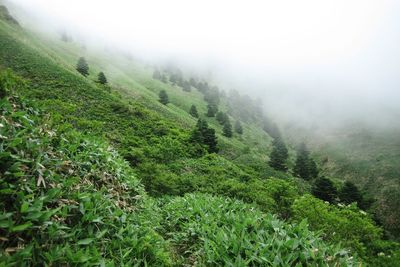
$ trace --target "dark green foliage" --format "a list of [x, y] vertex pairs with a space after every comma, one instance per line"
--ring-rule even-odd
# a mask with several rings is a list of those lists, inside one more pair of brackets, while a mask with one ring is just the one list
[[175, 74], [171, 74], [169, 78], [169, 80], [174, 86], [177, 82], [177, 76]]
[[220, 111], [219, 110], [216, 114], [216, 120], [222, 125], [224, 125], [226, 121], [230, 120], [229, 119], [229, 118], [224, 112]]
[[76, 69], [76, 70], [84, 76], [87, 76], [89, 73], [89, 67], [87, 63], [85, 58], [84, 57], [80, 57], [77, 64]]
[[107, 84], [107, 80], [105, 74], [103, 72], [99, 72], [98, 77], [98, 81], [99, 83], [104, 85]]
[[161, 80], [163, 83], [167, 83], [168, 79], [167, 81], [167, 77], [164, 73], [163, 75], [162, 73]]
[[[0, 137], [2, 141], [0, 149], [0, 208], [2, 212], [0, 219], [0, 229], [2, 240], [0, 244], [0, 261], [2, 266], [39, 266], [98, 265], [100, 261], [107, 265], [131, 265], [135, 264], [164, 266], [172, 263], [165, 240], [149, 226], [152, 219], [136, 215], [145, 208], [145, 195], [141, 185], [127, 164], [102, 139], [85, 136], [63, 125], [59, 125], [60, 129], [51, 128], [52, 122], [15, 95], [11, 86], [6, 88], [10, 93], [10, 98], [0, 100]], [[15, 84], [19, 80], [7, 74], [8, 84]], [[0, 77], [5, 78], [1, 72]]]
[[[310, 195], [305, 195], [295, 201], [292, 206], [293, 218], [300, 220], [306, 217], [311, 229], [324, 232], [324, 240], [335, 243], [340, 243], [349, 248], [363, 258], [368, 262], [375, 262], [370, 266], [398, 266], [398, 256], [392, 255], [399, 251], [395, 244], [382, 240], [382, 229], [376, 226], [374, 222], [368, 214], [358, 209], [356, 205], [343, 206], [343, 205], [336, 206], [315, 198]], [[377, 255], [383, 254], [381, 260], [377, 260]], [[384, 264], [380, 265], [383, 262], [391, 262], [388, 265]], [[377, 262], [381, 262], [379, 265], [376, 265]]]
[[362, 204], [362, 195], [358, 188], [355, 184], [350, 181], [346, 181], [340, 189], [339, 191], [339, 195], [340, 201], [346, 204], [350, 204], [354, 202], [357, 202], [358, 205]]
[[192, 117], [197, 118], [199, 117], [197, 109], [195, 105], [192, 105], [189, 111], [189, 113]]
[[198, 119], [196, 126], [192, 133], [190, 140], [193, 142], [205, 145], [209, 148], [207, 149], [209, 153], [216, 153], [218, 152], [217, 143], [217, 138], [215, 134], [215, 130], [211, 128], [209, 128], [207, 123], [206, 121], [202, 119]]
[[152, 78], [154, 79], [161, 80], [162, 80], [162, 76], [159, 70], [157, 69], [156, 68], [153, 72]]
[[241, 124], [240, 121], [236, 121], [234, 127], [235, 132], [241, 135], [242, 133], [243, 135], [243, 129]]
[[335, 202], [337, 198], [337, 190], [333, 183], [330, 179], [323, 177], [322, 177], [315, 180], [312, 190], [312, 194], [316, 197], [322, 200], [327, 201], [331, 203]]
[[229, 120], [230, 119], [226, 120], [223, 126], [223, 135], [229, 138], [232, 137], [233, 133], [232, 130], [232, 126]]
[[317, 177], [319, 172], [317, 166], [315, 162], [312, 158], [309, 157], [310, 152], [308, 150], [305, 144], [306, 143], [302, 143], [299, 148], [297, 152], [297, 156], [295, 164], [293, 171], [295, 176], [300, 177], [306, 180], [309, 180]]
[[218, 110], [218, 107], [216, 105], [212, 104], [208, 104], [207, 107], [207, 117], [214, 117]]
[[275, 169], [275, 170], [282, 171], [287, 171], [287, 167], [288, 151], [286, 147], [286, 146], [281, 138], [275, 138], [273, 141], [272, 146], [273, 144], [273, 149], [270, 155], [269, 165]]
[[167, 94], [165, 90], [161, 90], [159, 94], [159, 102], [165, 105], [167, 105], [169, 103], [169, 99]]
[[318, 167], [315, 161], [311, 158], [310, 157], [308, 165], [309, 171], [308, 169], [309, 173], [309, 177], [312, 179], [314, 179], [318, 177], [319, 173]]

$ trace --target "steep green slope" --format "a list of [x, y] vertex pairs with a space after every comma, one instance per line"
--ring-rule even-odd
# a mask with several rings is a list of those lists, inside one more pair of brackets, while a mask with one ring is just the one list
[[0, 178], [0, 231], [1, 235], [0, 250], [0, 266], [40, 266], [44, 265], [103, 266], [146, 266], [205, 265], [212, 266], [231, 264], [236, 266], [265, 265], [284, 266], [288, 264], [337, 266], [355, 264], [356, 260], [339, 247], [326, 244], [313, 233], [308, 230], [305, 221], [298, 225], [289, 225], [261, 212], [255, 207], [233, 200], [202, 195], [193, 195], [167, 200], [159, 207], [148, 197], [127, 163], [101, 138], [89, 137], [59, 123], [54, 124], [51, 118], [31, 106], [34, 102], [29, 103], [21, 99], [16, 93], [25, 87], [23, 81], [9, 72], [0, 71]]
[[[50, 258], [61, 263], [69, 262], [95, 264], [101, 260], [118, 265], [125, 263], [151, 264], [155, 266], [198, 262], [207, 265], [208, 260], [216, 260], [208, 265], [218, 265], [222, 262], [257, 262], [265, 265], [273, 259], [260, 255], [253, 259], [254, 248], [236, 249], [237, 244], [245, 241], [252, 244], [264, 241], [257, 238], [258, 234], [267, 239], [274, 235], [270, 228], [270, 224], [282, 225], [275, 218], [264, 216], [262, 212], [272, 212], [287, 220], [294, 220], [292, 204], [309, 189], [309, 184], [298, 180], [285, 173], [272, 170], [266, 163], [270, 137], [256, 124], [245, 124], [245, 138], [236, 136], [232, 139], [218, 135], [221, 150], [219, 154], [210, 154], [200, 145], [191, 141], [189, 137], [196, 121], [187, 114], [188, 93], [179, 88], [151, 79], [150, 74], [152, 70], [133, 62], [124, 67], [120, 61], [111, 60], [111, 55], [99, 56], [90, 54], [74, 44], [42, 39], [14, 25], [0, 21], [0, 66], [10, 68], [26, 79], [28, 85], [16, 88], [17, 93], [31, 100], [50, 117], [48, 124], [64, 135], [59, 142], [51, 143], [54, 150], [67, 150], [60, 161], [75, 162], [81, 171], [74, 181], [85, 190], [82, 199], [66, 189], [59, 193], [79, 203], [79, 218], [85, 217], [85, 199], [89, 199], [88, 209], [94, 208], [101, 215], [90, 217], [92, 223], [101, 224], [97, 219], [108, 212], [108, 204], [113, 204], [108, 191], [114, 188], [114, 182], [127, 181], [116, 174], [116, 180], [108, 184], [92, 182], [94, 187], [86, 187], [86, 179], [106, 179], [122, 170], [137, 189], [141, 188], [136, 179], [141, 180], [150, 194], [161, 197], [159, 207], [143, 193], [126, 193], [122, 202], [125, 206], [116, 208], [117, 217], [111, 216], [110, 231], [115, 236], [123, 235], [124, 239], [113, 242], [111, 236], [104, 247], [100, 247], [103, 241], [102, 233], [96, 238], [97, 225], [93, 231], [91, 224], [80, 220], [73, 226], [82, 235], [70, 236], [69, 240], [62, 240], [59, 247], [48, 246], [54, 252], [48, 257], [36, 250], [41, 259], [29, 259], [34, 263], [46, 261]], [[368, 220], [367, 226], [377, 232], [374, 240], [364, 240], [359, 230], [350, 235], [338, 227], [325, 228], [338, 218], [343, 220], [341, 213], [335, 213], [323, 224], [314, 224], [313, 229], [323, 231], [326, 240], [337, 234], [348, 244], [358, 244], [349, 248], [366, 258], [373, 257], [384, 248], [396, 247], [381, 240], [380, 230], [357, 210], [348, 222], [349, 228], [356, 228], [359, 221]], [[276, 260], [282, 265], [286, 262], [333, 264], [344, 262], [350, 263], [351, 259], [336, 257], [338, 249], [327, 246], [303, 227], [289, 226], [285, 224], [283, 228], [304, 237], [300, 252], [291, 255], [286, 248]], [[200, 232], [201, 238], [187, 247], [186, 240], [173, 240], [175, 236], [186, 236], [191, 227], [187, 228], [186, 218], [204, 218], [204, 223], [194, 225], [204, 230], [210, 213], [215, 214], [211, 220], [217, 223], [216, 227]], [[225, 201], [228, 208], [232, 203], [233, 216], [238, 222], [254, 216], [253, 208], [263, 220], [249, 220], [249, 229], [257, 229], [256, 234], [247, 236], [242, 224], [234, 225], [229, 221], [218, 224], [219, 219], [232, 213], [222, 207]], [[223, 257], [207, 243], [223, 239], [232, 226], [235, 236], [224, 241], [233, 250]], [[10, 234], [14, 226], [28, 229], [27, 236], [37, 250], [45, 241], [35, 236], [28, 217], [26, 223], [11, 226], [1, 233]], [[89, 60], [91, 75], [86, 79], [74, 69], [75, 62], [82, 52]], [[173, 198], [170, 205], [168, 195], [180, 195], [197, 191], [241, 199], [253, 205], [248, 206], [241, 202], [201, 195]], [[103, 86], [93, 81], [97, 71], [105, 69], [107, 63], [112, 70], [108, 76], [112, 86]], [[174, 103], [163, 106], [158, 101], [157, 93], [161, 87], [169, 92]], [[36, 184], [38, 195], [48, 194], [42, 187], [42, 178], [37, 174], [29, 177], [32, 185]], [[199, 93], [194, 90], [189, 95], [204, 113], [206, 104]], [[7, 252], [7, 245], [2, 246], [3, 254], [7, 261], [28, 259], [20, 255]], [[269, 247], [279, 249], [285, 241], [296, 240], [295, 234], [290, 233], [284, 240], [278, 239]], [[173, 210], [175, 204], [182, 219], [179, 223], [171, 222], [174, 218], [162, 212]], [[20, 202], [7, 212], [15, 213], [17, 218], [23, 217]], [[115, 165], [106, 163], [111, 159], [107, 143], [115, 147]], [[10, 178], [23, 177], [17, 182], [22, 182], [26, 175], [18, 176], [21, 166], [16, 166], [17, 173]], [[209, 123], [220, 131], [222, 127], [213, 119], [208, 119]], [[101, 168], [91, 176], [91, 167], [99, 164]], [[90, 250], [85, 245], [94, 243], [101, 248]], [[180, 248], [193, 249], [193, 253], [185, 254]], [[194, 214], [184, 214], [194, 208], [200, 210]], [[126, 217], [131, 226], [125, 231]], [[26, 250], [26, 257], [32, 257], [32, 251]], [[182, 203], [190, 202], [189, 207], [182, 208]], [[324, 253], [316, 255], [315, 246]], [[11, 168], [12, 164], [6, 166], [4, 174]], [[21, 144], [29, 143], [29, 136]], [[93, 140], [89, 142], [82, 141], [78, 138]], [[294, 245], [295, 241], [290, 241], [288, 246]], [[295, 218], [296, 223], [304, 218]], [[129, 166], [118, 155], [128, 161]], [[9, 148], [14, 144], [10, 139]], [[31, 202], [37, 201], [35, 195]], [[69, 216], [67, 211], [61, 215]], [[13, 131], [10, 136], [18, 134]]]

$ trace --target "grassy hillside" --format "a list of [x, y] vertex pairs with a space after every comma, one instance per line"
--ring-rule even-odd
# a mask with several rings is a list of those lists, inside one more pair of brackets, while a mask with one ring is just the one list
[[[191, 137], [197, 121], [188, 114], [189, 106], [196, 104], [200, 112], [205, 113], [207, 104], [202, 94], [195, 89], [186, 93], [181, 87], [151, 79], [153, 68], [114, 52], [91, 50], [75, 43], [66, 43], [54, 38], [33, 33], [7, 20], [0, 20], [1, 122], [0, 128], [1, 184], [0, 195], [2, 199], [0, 229], [1, 242], [0, 265], [40, 265], [51, 262], [56, 265], [94, 265], [179, 266], [262, 265], [284, 266], [291, 265], [346, 266], [366, 261], [375, 266], [392, 266], [399, 261], [398, 244], [382, 239], [382, 231], [369, 216], [355, 206], [330, 205], [307, 194], [310, 190], [310, 183], [286, 173], [273, 170], [267, 163], [271, 148], [271, 137], [262, 129], [260, 120], [243, 121], [244, 134], [228, 138], [222, 135], [222, 128], [214, 118], [205, 118], [210, 126], [216, 129], [220, 153], [208, 153], [205, 145], [193, 141]], [[90, 75], [86, 78], [74, 69], [79, 56], [85, 56], [89, 61]], [[170, 96], [171, 103], [165, 106], [158, 101], [158, 92], [164, 88]], [[105, 71], [110, 84], [102, 85], [96, 82], [98, 71]], [[227, 98], [222, 97], [220, 108], [227, 109]], [[3, 68], [8, 68], [23, 78], [17, 77]], [[306, 218], [313, 221], [309, 228], [305, 222]], [[321, 237], [308, 229], [320, 231]], [[377, 261], [376, 255], [385, 251]], [[230, 115], [232, 121], [240, 118]]]

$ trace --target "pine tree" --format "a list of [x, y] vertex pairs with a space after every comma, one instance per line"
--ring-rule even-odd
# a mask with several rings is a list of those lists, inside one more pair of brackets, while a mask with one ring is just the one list
[[316, 162], [311, 158], [309, 158], [308, 166], [309, 172], [309, 177], [312, 179], [314, 179], [318, 177], [319, 173], [319, 172]]
[[316, 180], [313, 186], [312, 190], [312, 194], [316, 197], [325, 201], [327, 201], [331, 203], [334, 203], [337, 197], [337, 191], [332, 181], [331, 180], [324, 177], [321, 177]]
[[193, 131], [190, 140], [192, 142], [196, 142], [207, 146], [208, 148], [207, 149], [209, 153], [216, 153], [218, 152], [217, 143], [217, 138], [215, 134], [215, 130], [211, 128], [209, 128], [207, 123], [206, 121], [202, 119], [198, 119], [196, 126], [196, 127]]
[[272, 144], [273, 145], [273, 149], [271, 153], [270, 158], [269, 165], [275, 169], [276, 170], [283, 171], [287, 171], [287, 165], [288, 151], [282, 139], [280, 138], [275, 138]]
[[167, 105], [169, 103], [169, 99], [167, 94], [165, 90], [161, 90], [159, 94], [159, 100], [162, 104]]
[[346, 181], [341, 189], [340, 188], [339, 195], [340, 201], [346, 204], [350, 204], [354, 202], [358, 202], [356, 203], [360, 206], [364, 205], [363, 204], [363, 199], [362, 195], [357, 186], [353, 183], [349, 181]]
[[167, 81], [167, 77], [164, 73], [161, 77], [161, 81], [164, 83], [167, 83], [168, 79]]
[[192, 105], [190, 109], [189, 114], [193, 117], [197, 118], [199, 117], [197, 109], [195, 105]]
[[240, 121], [236, 121], [234, 127], [235, 132], [241, 135], [242, 133], [243, 135], [243, 129], [241, 124]]
[[306, 180], [310, 180], [309, 165], [309, 152], [305, 144], [303, 143], [302, 143], [299, 148], [297, 152], [297, 157], [294, 168], [294, 175], [298, 177], [300, 177]]
[[232, 132], [232, 126], [229, 120], [230, 119], [227, 119], [224, 124], [223, 129], [223, 135], [229, 138], [232, 137], [233, 133]]
[[80, 72], [83, 76], [87, 76], [89, 73], [89, 67], [84, 57], [80, 57], [77, 64], [76, 68], [78, 72]]
[[207, 107], [208, 108], [207, 115], [209, 117], [214, 117], [217, 111], [218, 111], [218, 107], [212, 104], [208, 104]]
[[98, 81], [99, 83], [105, 85], [103, 84], [107, 84], [107, 80], [105, 74], [103, 72], [99, 72], [98, 77]]
[[211, 153], [216, 153], [218, 152], [217, 143], [217, 138], [215, 132], [215, 130], [211, 128], [208, 128], [205, 133], [204, 136], [204, 142], [208, 147], [208, 152]]
[[216, 120], [222, 125], [224, 125], [227, 120], [229, 119], [227, 115], [221, 111], [218, 111], [216, 114]]

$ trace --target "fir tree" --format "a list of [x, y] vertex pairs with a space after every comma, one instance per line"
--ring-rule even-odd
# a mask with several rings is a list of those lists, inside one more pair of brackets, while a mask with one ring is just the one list
[[167, 77], [164, 73], [161, 77], [161, 81], [164, 83], [167, 83], [168, 79], [167, 81]]
[[294, 168], [294, 175], [298, 177], [300, 177], [306, 180], [310, 180], [309, 165], [309, 152], [305, 144], [303, 143], [302, 143], [299, 148], [297, 152], [297, 156]]
[[89, 67], [84, 57], [80, 57], [77, 64], [76, 68], [78, 72], [80, 72], [83, 76], [87, 76], [89, 73]]
[[99, 83], [105, 85], [103, 84], [107, 84], [107, 80], [105, 74], [103, 72], [99, 72], [98, 77], [98, 81]]
[[169, 103], [169, 99], [167, 94], [165, 90], [161, 90], [159, 94], [159, 100], [162, 104], [167, 105]]
[[215, 134], [215, 130], [211, 128], [209, 128], [207, 123], [206, 121], [202, 119], [198, 119], [196, 126], [196, 127], [193, 131], [190, 139], [192, 142], [196, 142], [207, 146], [208, 148], [207, 149], [209, 153], [216, 153], [218, 152], [217, 143], [217, 138]]
[[270, 158], [269, 165], [275, 169], [276, 170], [283, 171], [287, 171], [287, 165], [288, 151], [282, 139], [280, 138], [275, 138], [272, 144], [273, 145], [273, 149], [271, 153]]
[[208, 108], [207, 115], [209, 117], [214, 117], [217, 111], [218, 111], [218, 107], [217, 106], [212, 104], [208, 104], [207, 107]]
[[218, 111], [216, 114], [216, 120], [222, 125], [224, 125], [227, 120], [229, 119], [227, 115], [223, 112], [222, 111]]
[[223, 135], [229, 138], [232, 137], [233, 133], [232, 132], [232, 126], [229, 120], [229, 119], [225, 121], [223, 128]]
[[331, 203], [334, 203], [337, 197], [337, 191], [332, 181], [331, 180], [324, 177], [321, 177], [316, 180], [313, 186], [312, 190], [312, 194], [316, 197], [325, 201], [327, 201]]
[[309, 158], [308, 166], [309, 176], [312, 179], [314, 179], [318, 177], [319, 173], [319, 172], [316, 162], [311, 158]]
[[190, 109], [189, 114], [193, 117], [197, 118], [199, 117], [197, 109], [195, 105], [192, 105]]
[[339, 195], [340, 201], [346, 204], [350, 204], [354, 202], [358, 202], [356, 203], [360, 206], [362, 206], [363, 199], [362, 195], [359, 190], [357, 186], [353, 183], [349, 181], [346, 181], [341, 189], [340, 188]]
[[241, 135], [242, 133], [243, 135], [243, 129], [241, 124], [240, 121], [236, 121], [234, 127], [235, 132]]

